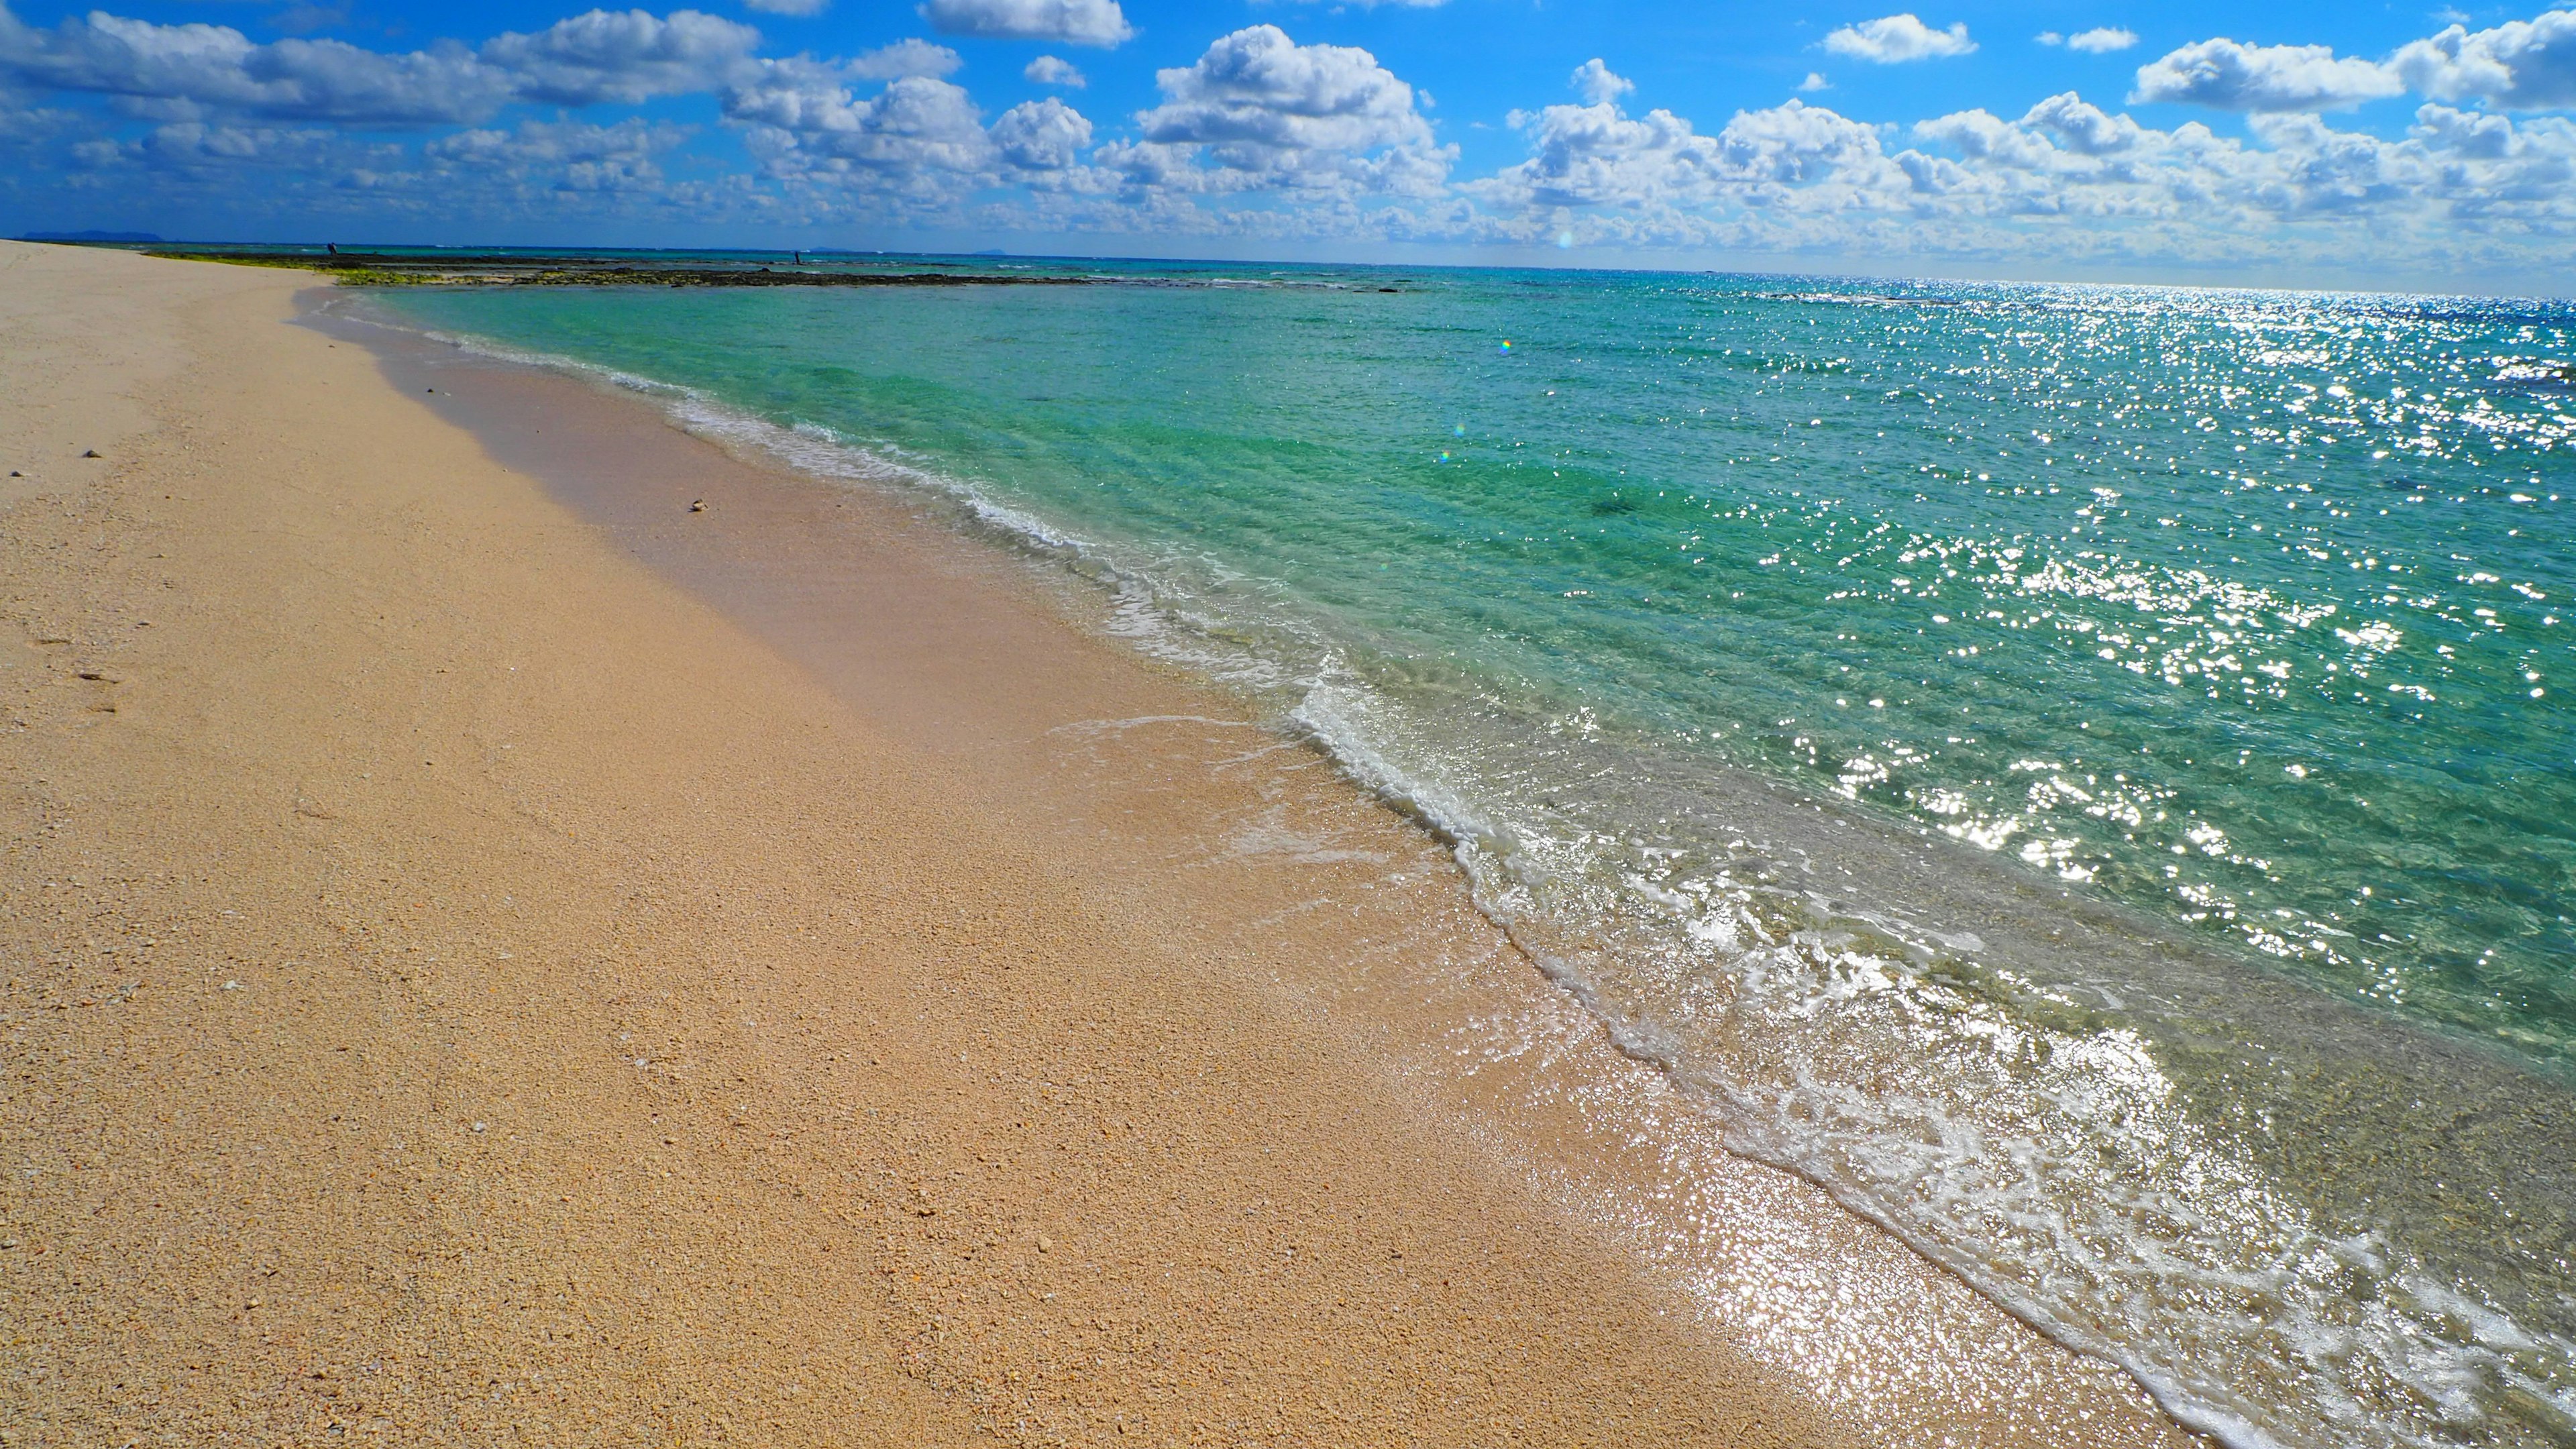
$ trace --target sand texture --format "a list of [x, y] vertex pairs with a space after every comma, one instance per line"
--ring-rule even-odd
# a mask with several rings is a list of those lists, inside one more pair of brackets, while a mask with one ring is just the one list
[[[1040, 585], [876, 501], [758, 485], [758, 470], [567, 392], [555, 417], [595, 419], [594, 473], [539, 480], [364, 348], [296, 325], [296, 275], [12, 244], [0, 251], [0, 403], [10, 490], [0, 494], [0, 973], [0, 1444], [1509, 1444], [2152, 1443], [2179, 1439], [2123, 1379], [2057, 1351], [1776, 1172], [1619, 1146], [1666, 1101], [1474, 915], [1437, 845], [1195, 686], [1134, 662], [1060, 615]], [[1662, 1255], [1611, 1204], [1679, 1172], [1746, 1226]], [[1780, 1316], [1757, 1324], [1697, 1279], [1761, 1246]], [[1499, 1021], [1525, 1047], [1479, 1048]]]

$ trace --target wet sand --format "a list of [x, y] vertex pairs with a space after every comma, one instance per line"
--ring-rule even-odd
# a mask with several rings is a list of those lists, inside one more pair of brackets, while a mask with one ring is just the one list
[[1096, 629], [1096, 600], [948, 530], [919, 503], [740, 460], [578, 380], [296, 327], [296, 276], [18, 245], [0, 254], [11, 483], [0, 525], [11, 627], [1, 745], [9, 1091], [0, 1103], [0, 1438], [15, 1442], [1059, 1443], [2180, 1443], [2126, 1379], [2052, 1347], [1793, 1178], [1736, 1160], [1649, 1069], [1626, 1060], [1477, 913], [1439, 845], [1209, 688], [1142, 661]]

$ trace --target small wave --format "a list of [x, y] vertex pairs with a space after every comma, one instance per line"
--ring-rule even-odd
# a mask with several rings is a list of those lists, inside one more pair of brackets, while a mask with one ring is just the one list
[[2576, 365], [2562, 359], [2544, 359], [2497, 357], [2491, 360], [2495, 368], [2494, 381], [2554, 390], [2576, 387]]

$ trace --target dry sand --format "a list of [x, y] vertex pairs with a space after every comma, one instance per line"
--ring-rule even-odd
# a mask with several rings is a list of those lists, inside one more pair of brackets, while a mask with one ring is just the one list
[[0, 252], [0, 447], [0, 583], [13, 636], [0, 651], [0, 951], [0, 1444], [563, 1443], [2156, 1443], [2182, 1439], [2123, 1379], [2047, 1345], [1792, 1180], [1730, 1159], [1647, 1069], [1621, 1059], [1475, 913], [1436, 845], [1205, 689], [1142, 664], [1079, 626], [1080, 603], [879, 498], [764, 472], [567, 380], [460, 366], [425, 394], [407, 366], [294, 325], [294, 276], [16, 244]]

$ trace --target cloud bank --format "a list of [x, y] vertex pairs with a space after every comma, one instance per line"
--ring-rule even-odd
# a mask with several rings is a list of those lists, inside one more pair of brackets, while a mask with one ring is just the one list
[[2383, 61], [2335, 56], [2329, 47], [2310, 45], [2250, 46], [2220, 37], [2181, 47], [2139, 70], [2131, 102], [2176, 102], [2244, 112], [2338, 110], [2411, 92], [2442, 101], [2477, 101], [2513, 111], [2576, 108], [2576, 10], [2560, 10], [2474, 32], [2457, 23], [2432, 37], [2406, 44]]
[[[1513, 156], [1466, 174], [1417, 87], [1366, 48], [1300, 42], [1277, 24], [1246, 25], [1156, 73], [1151, 104], [1124, 114], [1087, 114], [1062, 93], [995, 107], [978, 100], [959, 48], [916, 37], [843, 58], [771, 54], [754, 26], [699, 11], [592, 10], [538, 30], [379, 52], [332, 39], [259, 42], [220, 24], [161, 25], [95, 12], [48, 27], [27, 26], [0, 6], [0, 199], [49, 179], [61, 192], [218, 206], [250, 197], [274, 214], [372, 219], [630, 219], [724, 227], [863, 227], [1182, 241], [1195, 238], [1863, 259], [1875, 267], [1938, 262], [2215, 269], [2344, 254], [2415, 269], [2560, 269], [2576, 238], [2576, 124], [2557, 112], [2576, 106], [2576, 11], [2473, 30], [2456, 24], [2376, 59], [2215, 37], [2176, 47], [2137, 68], [2130, 105], [2199, 108], [2231, 130], [2168, 112], [2143, 120], [2066, 91], [2019, 110], [1970, 108], [1899, 125], [1864, 122], [1821, 103], [1825, 77], [1810, 74], [1804, 96], [1707, 117], [1653, 102], [1600, 56], [1565, 71], [1565, 92], [1508, 115]], [[968, 46], [993, 36], [1110, 46], [1134, 34], [1109, 0], [926, 0], [919, 14]], [[1963, 22], [1938, 30], [1907, 13], [1835, 30], [1825, 48], [1871, 65], [1930, 60], [1974, 50]], [[1043, 54], [1019, 72], [1026, 84], [1073, 94], [1085, 79], [1069, 61]], [[2366, 131], [2324, 118], [2404, 96], [2412, 105]], [[2065, 47], [2107, 54], [2136, 40], [2107, 28], [2060, 39]], [[618, 112], [692, 96], [687, 122]]]

